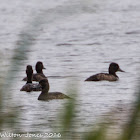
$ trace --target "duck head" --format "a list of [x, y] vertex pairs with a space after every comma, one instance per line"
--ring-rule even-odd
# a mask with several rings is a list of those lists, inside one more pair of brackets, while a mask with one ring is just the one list
[[41, 84], [42, 89], [49, 88], [49, 85], [48, 80], [49, 79], [45, 78], [39, 81], [40, 86]]
[[124, 72], [126, 71], [121, 70], [118, 64], [113, 62], [113, 63], [110, 64], [109, 69], [109, 74], [111, 74], [115, 75], [115, 74], [117, 71]]
[[41, 61], [38, 61], [36, 64], [35, 68], [38, 74], [39, 73], [43, 73], [42, 70], [42, 69], [46, 69]]
[[26, 70], [27, 79], [27, 83], [32, 83], [32, 78], [33, 70], [31, 65], [27, 65]]

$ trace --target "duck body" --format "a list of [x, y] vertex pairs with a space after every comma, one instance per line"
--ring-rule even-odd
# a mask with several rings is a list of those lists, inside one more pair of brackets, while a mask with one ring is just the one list
[[40, 85], [38, 84], [32, 83], [28, 83], [24, 85], [20, 90], [21, 91], [31, 92], [32, 91], [41, 91], [42, 89]]
[[71, 98], [66, 95], [60, 92], [47, 92], [49, 93], [45, 94], [44, 93], [39, 95], [38, 100], [47, 100], [60, 99]]
[[27, 65], [26, 70], [27, 77], [27, 81], [25, 85], [20, 89], [20, 91], [24, 91], [28, 92], [35, 91], [41, 91], [42, 90], [41, 85], [36, 83], [32, 83], [32, 78], [33, 70], [31, 65]]
[[42, 89], [42, 91], [38, 98], [38, 100], [42, 100], [46, 101], [54, 99], [60, 99], [71, 98], [66, 95], [60, 92], [48, 92], [49, 90], [48, 84], [48, 80], [45, 78], [46, 79], [42, 79], [39, 83], [41, 85]]
[[111, 63], [108, 70], [110, 72], [108, 73], [101, 73], [93, 75], [86, 79], [85, 81], [100, 81], [104, 80], [109, 81], [117, 81], [119, 78], [116, 74], [117, 71], [124, 72], [124, 71], [120, 69], [119, 65], [116, 63]]
[[[42, 73], [36, 73], [32, 75], [32, 81], [36, 81], [37, 82], [41, 80], [41, 79], [48, 78]], [[24, 77], [22, 81], [27, 81], [27, 77]]]
[[118, 76], [116, 76], [111, 74], [103, 73], [98, 73], [100, 74], [93, 75], [86, 79], [85, 81], [100, 81], [104, 80], [111, 81], [117, 81], [119, 79]]
[[45, 78], [48, 78], [42, 73], [35, 73], [37, 74], [33, 74], [33, 81], [39, 81]]
[[[43, 73], [43, 69], [45, 69], [45, 68], [42, 62], [40, 61], [39, 60], [36, 64], [35, 68], [37, 73], [33, 74], [32, 75], [32, 81], [40, 81], [42, 79], [47, 78]], [[24, 76], [23, 81], [27, 81], [27, 77], [25, 77]]]

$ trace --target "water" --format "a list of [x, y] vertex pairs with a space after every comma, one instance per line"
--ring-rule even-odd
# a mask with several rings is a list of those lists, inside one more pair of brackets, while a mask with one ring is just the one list
[[[27, 93], [19, 91], [23, 84], [26, 83], [20, 80], [25, 76], [25, 69], [27, 64], [30, 64], [34, 67], [37, 61], [42, 61], [47, 69], [43, 72], [47, 76], [50, 83], [50, 91], [59, 91], [68, 94], [68, 89], [71, 89], [71, 85], [69, 81], [78, 85], [78, 99], [77, 104], [79, 107], [77, 111], [77, 121], [78, 119], [80, 128], [78, 131], [83, 132], [89, 128], [107, 112], [119, 105], [125, 111], [124, 107], [130, 104], [134, 101], [136, 88], [138, 82], [139, 68], [139, 61], [140, 57], [139, 53], [140, 49], [139, 45], [140, 31], [140, 13], [140, 2], [137, 0], [132, 1], [128, 0], [119, 1], [117, 0], [98, 1], [70, 0], [56, 1], [52, 0], [42, 1], [44, 0], [29, 1], [25, 2], [17, 0], [10, 2], [6, 0], [1, 2], [0, 9], [0, 16], [1, 20], [0, 25], [0, 50], [1, 72], [0, 77], [4, 78], [5, 70], [8, 70], [11, 66], [11, 62], [10, 60], [13, 54], [13, 50], [19, 46], [25, 46], [28, 57], [23, 60], [21, 69], [18, 71], [16, 67], [12, 68], [15, 73], [16, 74], [11, 76], [15, 78], [10, 89], [10, 96], [5, 97], [5, 101], [8, 105], [9, 100], [11, 106], [20, 108], [20, 116], [18, 116], [17, 124], [14, 128], [14, 130], [19, 130], [23, 132], [49, 132], [53, 130], [55, 126], [54, 122], [57, 118], [58, 114], [63, 110], [65, 101], [64, 100], [44, 102], [38, 101], [37, 99], [40, 93], [38, 92]], [[107, 72], [108, 67], [110, 62], [117, 62], [126, 73], [118, 73], [120, 80], [116, 82], [109, 82], [105, 81], [99, 82], [83, 82], [87, 77], [100, 72]], [[126, 117], [122, 121], [126, 122]], [[19, 64], [18, 60], [15, 64]]]

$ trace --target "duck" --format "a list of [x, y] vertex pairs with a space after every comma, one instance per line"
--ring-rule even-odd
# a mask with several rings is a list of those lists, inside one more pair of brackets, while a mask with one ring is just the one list
[[24, 91], [28, 92], [35, 91], [41, 91], [42, 89], [40, 84], [36, 83], [32, 83], [32, 80], [33, 70], [31, 65], [27, 65], [26, 69], [27, 81], [25, 85], [20, 89], [20, 91]]
[[48, 79], [45, 78], [43, 79], [38, 83], [41, 85], [42, 89], [42, 91], [38, 98], [38, 100], [49, 101], [47, 100], [60, 99], [65, 99], [65, 98], [69, 99], [70, 97], [60, 92], [48, 92], [49, 90], [48, 83]]
[[120, 71], [121, 72], [126, 72], [121, 69], [120, 68], [118, 64], [113, 62], [111, 63], [110, 64], [108, 69], [109, 73], [99, 73], [91, 76], [84, 81], [100, 81], [104, 80], [109, 81], [116, 81], [120, 78], [116, 75], [116, 72]]
[[[41, 61], [38, 61], [36, 64], [35, 68], [37, 73], [33, 74], [32, 76], [33, 76], [32, 80], [35, 81], [39, 82], [41, 79], [46, 78], [48, 78], [44, 75], [43, 70], [44, 69], [46, 69]], [[26, 77], [22, 79], [24, 80], [22, 81], [27, 81], [27, 77]]]

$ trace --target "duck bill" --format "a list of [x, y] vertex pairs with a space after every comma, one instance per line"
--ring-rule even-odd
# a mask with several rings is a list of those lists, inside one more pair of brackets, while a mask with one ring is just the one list
[[124, 71], [123, 70], [119, 68], [118, 71], [122, 72], [126, 72]]
[[43, 69], [47, 69], [44, 67], [43, 65]]

